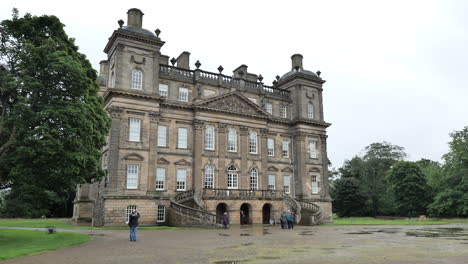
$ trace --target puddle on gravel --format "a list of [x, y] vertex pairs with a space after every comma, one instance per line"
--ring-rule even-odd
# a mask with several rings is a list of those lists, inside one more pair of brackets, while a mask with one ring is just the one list
[[424, 237], [432, 237], [451, 238], [455, 238], [453, 237], [460, 238], [464, 237], [468, 238], [468, 232], [467, 232], [462, 228], [429, 228], [425, 229], [418, 229], [405, 232], [407, 236]]
[[251, 243], [244, 243], [240, 244], [243, 246], [247, 246], [255, 244], [253, 243], [249, 242]]
[[357, 235], [366, 234], [373, 234], [373, 232], [363, 231], [359, 232], [355, 232], [345, 233], [348, 234], [353, 234]]
[[251, 236], [251, 234], [249, 234], [241, 233], [240, 236]]
[[227, 234], [219, 233], [219, 236], [229, 236], [231, 235]]
[[234, 260], [235, 261], [219, 261], [213, 263], [215, 264], [237, 264], [242, 263], [242, 261], [238, 261]]
[[298, 234], [300, 235], [314, 235], [312, 231], [304, 231], [300, 233]]

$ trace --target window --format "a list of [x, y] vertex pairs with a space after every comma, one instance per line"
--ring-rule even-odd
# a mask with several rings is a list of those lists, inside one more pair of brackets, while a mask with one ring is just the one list
[[308, 103], [307, 108], [307, 118], [309, 119], [313, 119], [314, 117], [314, 107], [312, 103]]
[[253, 168], [250, 172], [250, 190], [257, 190], [258, 188], [258, 173], [257, 169]]
[[283, 118], [287, 118], [287, 106], [285, 105], [281, 105], [280, 108], [280, 117]]
[[268, 190], [275, 190], [275, 175], [268, 175]]
[[212, 126], [207, 126], [205, 132], [205, 149], [210, 150], [214, 150], [215, 148], [215, 136], [214, 127]]
[[138, 185], [138, 179], [139, 169], [139, 165], [135, 164], [129, 164], [127, 167], [127, 189], [137, 189]]
[[132, 80], [131, 87], [132, 89], [136, 89], [141, 90], [142, 88], [142, 71], [137, 69], [133, 69], [132, 72]]
[[289, 140], [283, 140], [282, 145], [282, 157], [285, 158], [289, 158]]
[[254, 132], [250, 132], [249, 137], [249, 152], [253, 154], [257, 154], [257, 134]]
[[271, 116], [272, 114], [272, 104], [267, 102], [266, 104], [265, 102], [265, 111], [269, 113]]
[[140, 119], [130, 118], [129, 119], [129, 141], [140, 141], [141, 120]]
[[158, 128], [158, 131], [157, 146], [164, 147], [168, 146], [167, 145], [167, 126], [163, 126], [161, 124]]
[[178, 148], [181, 148], [186, 149], [187, 147], [187, 139], [188, 129], [186, 128], [178, 128]]
[[156, 190], [164, 190], [165, 188], [165, 179], [166, 169], [164, 168], [157, 168], [156, 171]]
[[313, 175], [315, 176], [312, 176], [312, 186], [311, 184], [312, 190], [312, 194], [318, 194], [318, 185], [317, 176]]
[[137, 207], [136, 205], [129, 205], [128, 207], [127, 205], [126, 214], [126, 222], [129, 222], [129, 217], [133, 212], [134, 211], [138, 208]]
[[270, 138], [268, 138], [267, 141], [267, 146], [268, 156], [274, 156], [274, 146], [275, 142], [274, 139]]
[[290, 193], [290, 176], [284, 176], [283, 179], [284, 192], [286, 193]]
[[227, 186], [228, 189], [237, 189], [238, 187], [238, 176], [236, 167], [232, 166], [231, 165], [228, 169], [228, 173]]
[[168, 85], [166, 84], [159, 84], [159, 95], [162, 97], [168, 97]]
[[236, 152], [237, 150], [237, 133], [235, 129], [231, 128], [230, 127], [228, 134], [228, 151], [231, 152]]
[[214, 187], [214, 170], [213, 166], [209, 165], [208, 164], [205, 168], [205, 179], [204, 188], [209, 189], [215, 188]]
[[157, 222], [165, 222], [165, 215], [166, 213], [165, 206], [161, 205], [158, 205], [157, 210]]
[[177, 191], [185, 191], [186, 189], [186, 169], [177, 169], [177, 184], [176, 182]]
[[180, 87], [179, 90], [179, 101], [186, 102], [188, 102], [188, 90], [189, 89]]
[[309, 145], [310, 158], [316, 159], [317, 157], [316, 141], [311, 141], [310, 140]]

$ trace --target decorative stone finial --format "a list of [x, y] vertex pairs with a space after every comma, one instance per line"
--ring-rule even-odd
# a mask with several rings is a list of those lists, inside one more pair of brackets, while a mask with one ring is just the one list
[[263, 78], [264, 79], [262, 75], [260, 74], [257, 79], [260, 81], [258, 82], [262, 82]]
[[316, 73], [319, 78], [321, 74], [321, 71], [317, 71]]
[[217, 68], [219, 72], [221, 74], [224, 69], [221, 65]]
[[272, 82], [273, 86], [276, 86], [278, 82], [275, 80]]
[[172, 65], [173, 67], [177, 61], [174, 57], [170, 60], [170, 61]]
[[118, 19], [119, 28], [123, 28], [122, 27], [124, 23], [124, 22], [121, 18], [119, 21]]
[[278, 74], [276, 77], [275, 77], [278, 82], [280, 78], [280, 77]]
[[156, 36], [159, 37], [159, 36], [161, 32], [161, 31], [158, 27], [155, 31]]
[[201, 64], [198, 59], [195, 64], [196, 68], [199, 69], [201, 65]]

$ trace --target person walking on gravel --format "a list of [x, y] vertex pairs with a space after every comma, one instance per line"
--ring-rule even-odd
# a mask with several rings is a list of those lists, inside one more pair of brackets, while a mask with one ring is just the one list
[[223, 222], [222, 220], [224, 228], [225, 229], [227, 229], [227, 227], [229, 224], [229, 217], [227, 213], [228, 212], [224, 212], [223, 217]]
[[137, 210], [135, 210], [130, 214], [129, 218], [129, 222], [128, 224], [130, 228], [130, 241], [136, 241], [137, 237], [138, 221], [140, 215]]

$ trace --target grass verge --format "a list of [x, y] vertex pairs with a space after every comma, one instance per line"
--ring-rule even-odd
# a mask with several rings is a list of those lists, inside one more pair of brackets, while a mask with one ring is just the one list
[[58, 232], [53, 234], [49, 234], [45, 231], [19, 230], [12, 230], [0, 229], [0, 261], [3, 260], [14, 258], [21, 256], [36, 254], [46, 251], [81, 244], [90, 240], [89, 236], [84, 234], [64, 232]]

